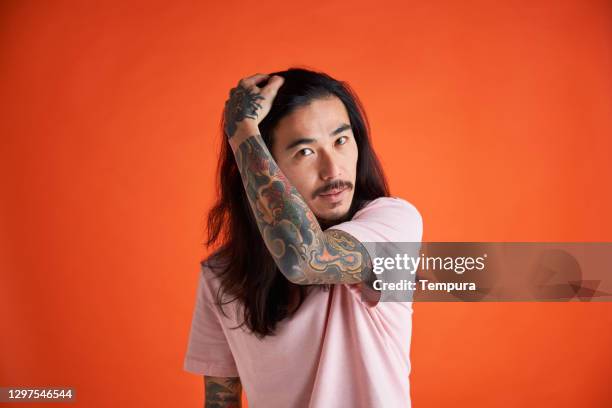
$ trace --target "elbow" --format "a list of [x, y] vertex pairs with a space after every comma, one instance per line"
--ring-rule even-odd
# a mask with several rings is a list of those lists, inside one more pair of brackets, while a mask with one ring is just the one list
[[302, 263], [286, 268], [279, 268], [288, 281], [294, 284], [299, 285], [309, 285], [313, 283], [307, 277], [313, 275], [309, 273], [310, 267], [306, 263], [302, 262]]
[[279, 269], [287, 279], [290, 282], [297, 285], [308, 285], [309, 283], [306, 278], [307, 274], [304, 273], [305, 267], [302, 263], [297, 265], [288, 265], [283, 268], [279, 265]]
[[308, 285], [312, 283], [306, 278], [304, 274], [299, 275], [295, 274], [284, 274], [287, 279], [290, 282], [297, 285]]

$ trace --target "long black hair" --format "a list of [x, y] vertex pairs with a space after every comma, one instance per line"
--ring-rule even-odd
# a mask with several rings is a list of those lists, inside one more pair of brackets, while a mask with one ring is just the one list
[[[262, 238], [250, 206], [233, 152], [223, 131], [224, 123], [222, 114], [220, 130], [223, 138], [217, 170], [217, 188], [218, 198], [208, 214], [206, 246], [218, 248], [209, 258], [202, 261], [221, 281], [216, 297], [217, 304], [223, 313], [223, 305], [236, 300], [240, 303], [244, 321], [240, 326], [245, 325], [259, 338], [274, 334], [277, 322], [294, 314], [307, 296], [309, 287], [322, 285], [296, 285], [287, 280], [277, 267]], [[302, 68], [291, 68], [285, 71], [275, 72], [269, 75], [281, 75], [285, 80], [273, 101], [270, 111], [259, 125], [260, 134], [271, 152], [274, 129], [280, 120], [298, 108], [307, 105], [316, 99], [336, 96], [342, 101], [347, 110], [358, 150], [358, 158], [353, 200], [345, 219], [349, 219], [368, 202], [376, 198], [389, 196], [389, 190], [383, 171], [370, 142], [370, 129], [365, 112], [356, 94], [346, 82], [339, 81], [324, 73]], [[289, 304], [293, 296], [297, 296], [298, 304], [290, 309]]]

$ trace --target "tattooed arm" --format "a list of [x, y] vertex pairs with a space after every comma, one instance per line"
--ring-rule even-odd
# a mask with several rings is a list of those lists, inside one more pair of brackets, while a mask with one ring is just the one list
[[374, 277], [370, 258], [366, 249], [359, 241], [344, 231], [331, 229], [323, 232], [316, 218], [301, 195], [281, 171], [261, 137], [257, 124], [266, 113], [279, 85], [272, 80], [263, 90], [255, 86], [257, 79], [255, 75], [253, 81], [243, 80], [237, 88], [232, 89], [225, 113], [225, 130], [236, 159], [250, 205], [265, 243], [282, 273], [292, 282], [298, 284], [330, 284], [343, 283], [352, 284], [364, 281], [371, 287]]
[[205, 399], [204, 408], [241, 408], [241, 394], [242, 388], [239, 377], [216, 377], [204, 376], [205, 388]]

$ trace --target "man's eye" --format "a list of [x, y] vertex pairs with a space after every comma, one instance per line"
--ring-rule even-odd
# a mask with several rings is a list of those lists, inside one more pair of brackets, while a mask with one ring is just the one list
[[305, 148], [301, 150], [297, 153], [300, 154], [302, 156], [308, 156], [313, 153], [312, 149], [306, 148]]
[[348, 141], [348, 137], [344, 136], [343, 136], [339, 138], [336, 142], [341, 145], [346, 143]]

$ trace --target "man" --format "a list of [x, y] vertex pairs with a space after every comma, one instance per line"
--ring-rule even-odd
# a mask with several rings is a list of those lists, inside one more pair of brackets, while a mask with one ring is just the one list
[[[219, 199], [208, 216], [208, 243], [219, 247], [202, 265], [188, 349], [184, 369], [204, 376], [207, 407], [239, 406], [243, 387], [251, 407], [405, 407], [410, 405], [408, 374], [412, 308], [410, 302], [378, 302], [373, 288], [372, 255], [363, 242], [421, 242], [423, 220], [414, 206], [403, 199], [390, 197], [382, 170], [370, 143], [368, 123], [359, 101], [348, 85], [322, 73], [295, 68], [269, 75], [258, 74], [241, 80], [226, 102], [222, 124], [225, 136], [219, 167]], [[362, 290], [371, 295], [363, 302]]]

